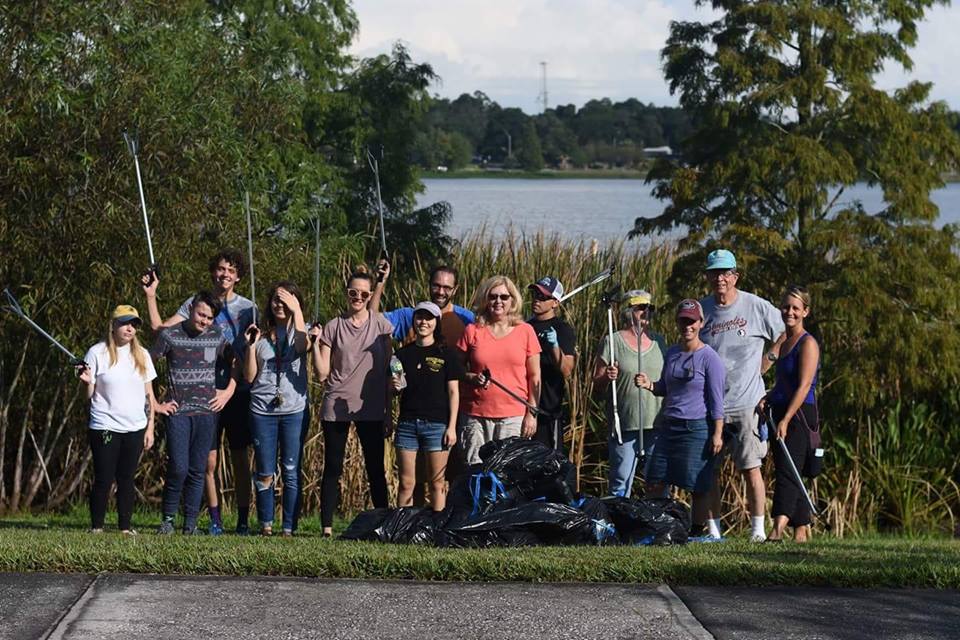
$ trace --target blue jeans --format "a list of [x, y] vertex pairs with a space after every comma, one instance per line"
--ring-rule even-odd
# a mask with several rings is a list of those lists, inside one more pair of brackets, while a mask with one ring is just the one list
[[302, 436], [304, 426], [303, 411], [291, 414], [277, 415], [262, 415], [251, 413], [251, 423], [255, 456], [255, 484], [258, 520], [261, 527], [272, 526], [275, 508], [274, 493], [274, 478], [277, 468], [278, 445], [281, 459], [280, 474], [283, 484], [282, 508], [283, 512], [282, 525], [285, 531], [294, 531], [295, 515], [299, 503]]
[[[640, 452], [639, 431], [626, 431], [622, 433], [623, 444], [619, 444], [615, 436], [610, 438], [608, 442], [609, 480], [608, 494], [629, 497], [631, 493]], [[644, 434], [644, 455], [648, 455], [653, 444], [653, 429], [645, 429]]]
[[172, 518], [176, 515], [182, 493], [184, 504], [184, 529], [189, 530], [196, 527], [203, 491], [204, 478], [208, 456], [214, 436], [217, 432], [217, 415], [213, 413], [196, 415], [174, 415], [168, 417], [166, 439], [168, 460], [163, 493], [162, 510], [165, 518]]

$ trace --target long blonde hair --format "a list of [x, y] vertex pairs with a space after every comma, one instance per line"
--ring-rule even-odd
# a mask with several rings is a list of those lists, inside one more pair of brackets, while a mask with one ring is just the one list
[[512, 299], [512, 305], [507, 317], [509, 325], [514, 326], [519, 325], [524, 321], [522, 315], [523, 299], [521, 293], [511, 279], [502, 275], [494, 275], [481, 282], [474, 295], [471, 305], [476, 316], [476, 325], [485, 326], [490, 321], [487, 316], [488, 298], [490, 292], [493, 288], [503, 285], [508, 291]]
[[[130, 349], [135, 368], [139, 375], [143, 378], [147, 373], [146, 354], [145, 350], [140, 344], [135, 333], [130, 342]], [[117, 344], [114, 338], [114, 323], [111, 319], [108, 329], [106, 339], [107, 350], [109, 355], [109, 363], [111, 367], [117, 364], [118, 360]]]

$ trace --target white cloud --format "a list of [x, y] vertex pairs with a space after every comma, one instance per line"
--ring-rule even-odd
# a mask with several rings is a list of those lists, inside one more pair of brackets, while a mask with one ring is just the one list
[[[709, 16], [705, 11], [695, 9], [693, 0], [354, 0], [361, 31], [351, 51], [362, 57], [387, 52], [397, 39], [406, 43], [415, 61], [429, 62], [442, 79], [435, 92], [451, 97], [480, 90], [504, 106], [517, 106], [528, 112], [538, 112], [537, 96], [540, 90], [540, 61], [547, 61], [549, 104], [582, 104], [589, 99], [605, 97], [617, 100], [633, 97], [658, 104], [677, 104], [662, 77], [659, 55], [667, 36], [670, 21]], [[960, 80], [951, 70], [952, 40], [960, 30], [960, 10], [937, 6], [920, 27], [919, 46], [913, 53], [915, 68], [909, 76], [896, 69], [887, 70], [878, 81], [884, 88], [902, 86], [910, 77], [935, 82], [934, 96], [960, 108]]]

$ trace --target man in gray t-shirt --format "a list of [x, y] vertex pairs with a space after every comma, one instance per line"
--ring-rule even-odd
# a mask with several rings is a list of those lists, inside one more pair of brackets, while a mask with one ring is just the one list
[[[709, 253], [705, 275], [714, 293], [701, 300], [705, 319], [700, 338], [720, 355], [727, 372], [724, 402], [726, 451], [730, 453], [737, 469], [741, 471], [748, 485], [748, 506], [751, 516], [751, 540], [764, 540], [765, 487], [760, 468], [768, 449], [767, 441], [761, 441], [756, 407], [765, 392], [762, 374], [771, 362], [763, 357], [767, 343], [778, 343], [784, 331], [784, 325], [779, 311], [769, 302], [757, 296], [737, 289], [739, 277], [735, 256], [729, 251], [721, 249]], [[720, 489], [714, 482], [709, 535], [719, 537]]]

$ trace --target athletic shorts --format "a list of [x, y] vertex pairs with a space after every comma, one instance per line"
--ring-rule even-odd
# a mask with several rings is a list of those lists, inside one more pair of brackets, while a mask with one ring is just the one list
[[219, 414], [218, 425], [218, 431], [210, 450], [219, 448], [222, 433], [226, 432], [228, 445], [230, 450], [244, 449], [253, 443], [250, 420], [250, 390], [237, 390]]
[[724, 447], [720, 455], [720, 459], [729, 453], [737, 470], [747, 470], [760, 467], [768, 452], [768, 442], [760, 440], [759, 427], [759, 417], [754, 408], [750, 407], [746, 409], [732, 410], [724, 415]]

